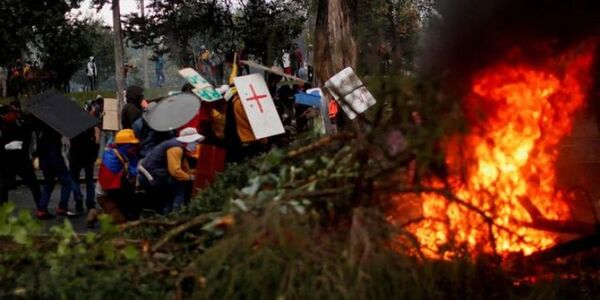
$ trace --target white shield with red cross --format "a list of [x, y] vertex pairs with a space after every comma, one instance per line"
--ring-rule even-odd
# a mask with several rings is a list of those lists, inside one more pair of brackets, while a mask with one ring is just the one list
[[234, 82], [256, 139], [260, 139], [285, 133], [285, 130], [263, 77], [259, 74], [253, 74], [235, 78]]

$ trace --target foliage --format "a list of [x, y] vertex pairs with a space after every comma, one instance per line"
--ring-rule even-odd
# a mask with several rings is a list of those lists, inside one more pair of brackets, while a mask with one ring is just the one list
[[303, 6], [303, 1], [293, 0], [277, 0], [273, 1], [259, 0], [248, 0], [245, 4], [239, 14], [235, 16], [235, 20], [236, 35], [242, 42], [247, 52], [253, 55], [256, 59], [264, 64], [269, 65], [277, 59], [280, 59], [282, 51], [290, 49], [294, 40], [300, 35], [304, 27], [307, 17], [307, 8]]
[[99, 83], [115, 75], [114, 48], [113, 31], [105, 27], [99, 22], [90, 22], [90, 36], [94, 38], [91, 40], [92, 50], [92, 54], [95, 58], [98, 73], [97, 80]]
[[[84, 65], [88, 58], [96, 52], [94, 48], [106, 37], [100, 27], [99, 21], [69, 19], [65, 19], [51, 25], [53, 30], [42, 33], [38, 36], [37, 41], [40, 46], [39, 54], [41, 59], [42, 64], [45, 70], [53, 72], [53, 86], [59, 87], [70, 79], [72, 75]], [[102, 71], [110, 70], [110, 66], [103, 66]], [[106, 76], [106, 73], [99, 74]]]
[[0, 48], [0, 65], [10, 64], [24, 57], [33, 57], [39, 59], [45, 72], [51, 75], [51, 84], [55, 87], [60, 87], [68, 81], [74, 73], [84, 65], [87, 58], [96, 53], [94, 47], [98, 45], [102, 46], [104, 42], [99, 23], [88, 19], [80, 20], [70, 16], [68, 12], [79, 5], [79, 1], [74, 0], [70, 1], [61, 0], [47, 1], [18, 1], [9, 0], [0, 2], [0, 15], [4, 16], [0, 20], [0, 44], [4, 45]]
[[362, 72], [369, 74], [377, 74], [382, 75], [385, 71], [382, 66], [382, 60], [387, 59], [392, 61], [393, 66], [388, 67], [387, 72], [411, 69], [417, 42], [425, 16], [421, 13], [423, 9], [420, 5], [422, 1], [410, 0], [386, 0], [364, 1], [357, 2], [357, 18], [358, 25], [354, 29], [358, 41], [359, 49], [361, 53], [359, 65]]
[[142, 17], [139, 13], [134, 13], [127, 16], [125, 24], [125, 30], [128, 40], [136, 47], [149, 46], [153, 48], [155, 53], [162, 54], [168, 50], [172, 52], [182, 66], [187, 66], [193, 65], [193, 60], [188, 56], [192, 51], [191, 39], [201, 34], [206, 41], [214, 39], [218, 40], [224, 38], [225, 29], [229, 26], [229, 8], [227, 3], [223, 1], [193, 0], [166, 1], [162, 0], [152, 0], [148, 6], [149, 10], [148, 15]]
[[41, 224], [32, 218], [28, 212], [22, 211], [17, 216], [13, 216], [14, 205], [8, 204], [0, 207], [0, 233], [4, 239], [0, 253], [0, 298], [72, 299], [76, 298], [95, 299], [104, 299], [108, 294], [112, 298], [128, 298], [147, 297], [151, 299], [159, 299], [162, 292], [156, 285], [145, 287], [132, 288], [134, 283], [130, 273], [115, 272], [115, 268], [122, 267], [134, 272], [138, 265], [139, 250], [131, 246], [117, 247], [112, 242], [100, 243], [98, 242], [115, 237], [118, 232], [105, 218], [100, 233], [90, 232], [84, 235], [77, 235], [68, 221], [62, 226], [53, 227], [48, 234], [40, 235]]
[[252, 0], [241, 4], [241, 8], [235, 8], [230, 1], [186, 0], [173, 1], [155, 0], [148, 5], [149, 13], [144, 17], [137, 13], [127, 15], [125, 23], [125, 31], [128, 39], [135, 47], [150, 46], [156, 54], [171, 52], [180, 64], [186, 66], [193, 65], [195, 59], [190, 57], [200, 45], [223, 50], [227, 52], [238, 50], [241, 45], [245, 46], [246, 51], [257, 59], [269, 64], [280, 56], [282, 50], [289, 49], [293, 40], [300, 35], [306, 20], [306, 9], [299, 0], [278, 0], [274, 1]]
[[78, 1], [55, 0], [42, 2], [31, 0], [6, 0], [0, 2], [0, 35], [0, 65], [5, 65], [11, 63], [20, 58], [30, 50], [28, 47], [32, 43], [35, 36], [54, 31], [53, 25], [57, 23], [65, 20], [65, 13], [69, 11], [72, 6], [77, 5]]

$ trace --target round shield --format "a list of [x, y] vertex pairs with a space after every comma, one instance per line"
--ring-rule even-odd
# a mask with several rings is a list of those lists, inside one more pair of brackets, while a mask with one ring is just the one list
[[186, 93], [183, 93], [167, 97], [155, 102], [151, 102], [143, 116], [145, 120], [151, 128], [157, 131], [168, 131], [176, 129], [184, 125], [194, 118], [198, 114], [200, 107], [200, 100], [192, 94]]

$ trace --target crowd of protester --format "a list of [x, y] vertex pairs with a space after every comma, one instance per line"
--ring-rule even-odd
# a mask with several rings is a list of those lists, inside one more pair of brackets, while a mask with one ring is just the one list
[[[295, 103], [294, 95], [309, 88], [309, 84], [301, 85], [282, 84], [282, 76], [269, 74], [266, 81], [285, 128], [285, 134], [269, 138], [256, 139], [242, 105], [241, 100], [233, 84], [221, 86], [218, 90], [222, 93], [224, 99], [213, 102], [203, 102], [197, 116], [179, 129], [167, 132], [159, 132], [152, 129], [143, 117], [146, 104], [143, 88], [136, 86], [129, 86], [126, 91], [126, 102], [121, 109], [121, 130], [112, 134], [105, 132], [98, 126], [89, 129], [65, 143], [65, 139], [55, 130], [21, 109], [18, 101], [0, 107], [0, 203], [8, 201], [10, 189], [14, 188], [17, 176], [29, 188], [36, 206], [36, 218], [41, 219], [51, 219], [57, 216], [76, 217], [87, 213], [88, 225], [93, 226], [100, 212], [110, 215], [115, 222], [120, 223], [139, 218], [142, 211], [149, 210], [162, 214], [177, 210], [189, 202], [193, 191], [200, 151], [216, 151], [222, 153], [226, 162], [240, 162], [270, 150], [274, 147], [287, 147], [300, 132], [308, 131], [313, 108]], [[87, 102], [85, 109], [92, 117], [103, 119], [103, 100], [99, 95], [95, 100]], [[54, 213], [49, 210], [50, 201], [56, 182], [60, 183], [60, 200]], [[34, 168], [34, 161], [38, 161], [43, 178], [41, 186], [38, 182]], [[190, 93], [193, 87], [186, 83], [179, 93]], [[95, 168], [98, 164], [98, 182], [94, 178]], [[85, 194], [80, 186], [82, 171]]]
[[56, 72], [42, 68], [37, 61], [23, 61], [18, 58], [15, 62], [6, 66], [0, 66], [0, 96], [3, 98], [11, 97], [17, 99], [36, 94], [51, 87], [59, 87], [66, 92], [69, 92], [69, 82], [57, 82], [58, 75]]

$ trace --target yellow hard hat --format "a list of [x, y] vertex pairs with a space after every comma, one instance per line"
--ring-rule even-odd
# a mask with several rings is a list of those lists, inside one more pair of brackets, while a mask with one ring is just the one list
[[122, 130], [118, 131], [115, 137], [115, 144], [136, 144], [140, 143], [139, 139], [136, 137], [134, 131], [131, 129], [124, 129]]

